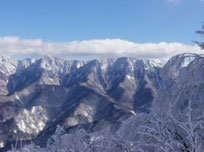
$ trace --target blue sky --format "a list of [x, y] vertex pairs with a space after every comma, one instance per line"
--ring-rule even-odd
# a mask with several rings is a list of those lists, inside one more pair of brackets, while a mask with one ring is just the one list
[[163, 41], [170, 42], [174, 42], [191, 43], [191, 41], [199, 37], [195, 34], [195, 30], [200, 29], [202, 22], [204, 19], [204, 3], [202, 3], [198, 0], [184, 0], [179, 3], [168, 2], [164, 0], [28, 0], [2, 0], [0, 3], [0, 36], [5, 36], [9, 35], [19, 36], [22, 38], [41, 38], [46, 41], [67, 41], [112, 38], [118, 38], [140, 43], [149, 42], [159, 42]]
[[192, 40], [200, 40], [199, 36], [195, 34], [195, 31], [201, 28], [202, 22], [204, 19], [204, 3], [200, 0], [0, 0], [0, 36], [3, 40], [4, 37], [17, 37], [21, 40], [32, 39], [39, 39], [43, 41], [43, 43], [57, 43], [77, 41], [101, 40], [108, 39], [112, 40], [116, 39], [125, 40], [130, 42], [142, 44], [147, 43], [154, 43], [167, 42], [165, 43], [177, 42], [188, 45], [193, 45]]

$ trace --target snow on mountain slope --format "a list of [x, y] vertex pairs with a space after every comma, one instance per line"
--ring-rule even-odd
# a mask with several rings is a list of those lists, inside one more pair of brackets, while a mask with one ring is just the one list
[[[154, 152], [171, 151], [186, 152], [194, 151], [201, 152], [204, 148], [204, 107], [204, 56], [193, 54], [180, 54], [170, 59], [162, 68], [147, 60], [139, 60], [132, 58], [107, 59], [90, 61], [83, 66], [67, 74], [63, 79], [63, 85], [59, 86], [46, 87], [41, 95], [38, 95], [39, 100], [34, 101], [38, 105], [43, 102], [46, 106], [46, 112], [49, 113], [49, 109], [56, 112], [50, 119], [51, 113], [46, 115], [48, 119], [48, 124], [38, 136], [35, 143], [42, 145], [38, 142], [45, 142], [49, 137], [45, 135], [56, 133], [50, 139], [55, 138], [53, 142], [47, 145], [47, 148], [41, 149], [42, 151], [51, 148], [60, 149], [59, 142], [64, 143], [68, 143], [69, 147], [71, 144], [73, 149], [77, 147], [82, 151], [90, 147], [90, 151], [139, 151], [144, 152], [149, 151]], [[36, 109], [38, 111], [36, 117], [44, 111], [36, 105], [29, 104], [30, 108], [30, 116]], [[59, 128], [55, 129], [58, 123], [69, 131], [69, 134], [58, 135]], [[65, 99], [60, 99], [62, 93], [59, 94], [54, 92], [62, 92], [65, 87], [67, 90]], [[61, 107], [59, 111], [55, 111], [56, 107]], [[51, 104], [59, 104], [54, 108]], [[45, 92], [49, 93], [54, 95], [48, 96]], [[83, 141], [83, 147], [78, 141]], [[67, 149], [67, 144], [62, 147]], [[87, 137], [82, 139], [78, 136]], [[150, 112], [151, 113], [142, 113], [140, 112]], [[59, 102], [55, 103], [57, 99]]]
[[22, 140], [29, 140], [36, 137], [36, 141], [42, 141], [42, 146], [46, 141], [54, 132], [56, 125], [60, 124], [69, 130], [74, 130], [77, 128], [85, 128], [89, 131], [99, 130], [111, 124], [119, 124], [123, 120], [142, 112], [149, 113], [152, 102], [160, 85], [160, 78], [159, 73], [161, 66], [152, 61], [125, 57], [121, 58], [110, 58], [85, 62], [81, 61], [70, 61], [65, 59], [46, 56], [42, 58], [32, 59], [28, 59], [17, 61], [5, 56], [1, 58], [2, 71], [7, 74], [0, 74], [1, 87], [0, 85], [1, 94], [0, 97], [1, 107], [3, 107], [2, 123], [3, 129], [5, 134], [0, 135], [0, 140], [6, 143], [16, 141], [16, 131]]
[[16, 72], [17, 63], [18, 62], [13, 59], [4, 55], [0, 55], [0, 95], [4, 95], [8, 93], [7, 88], [8, 81], [8, 77], [12, 74]]
[[17, 61], [9, 57], [4, 55], [0, 55], [0, 71], [4, 74], [8, 76], [16, 72], [17, 62]]

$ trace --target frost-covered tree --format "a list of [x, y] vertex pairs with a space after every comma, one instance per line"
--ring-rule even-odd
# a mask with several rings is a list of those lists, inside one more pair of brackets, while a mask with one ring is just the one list
[[96, 133], [92, 133], [91, 136], [91, 141], [92, 141], [87, 150], [90, 152], [100, 152], [102, 151], [107, 152], [111, 151], [112, 152], [143, 152], [145, 151], [141, 148], [139, 146], [137, 142], [131, 141], [126, 140], [119, 135], [112, 127], [107, 127], [107, 128], [101, 131]]
[[144, 147], [150, 147], [150, 148], [155, 150], [156, 151], [169, 152], [178, 151], [179, 147], [181, 146], [179, 142], [176, 140], [175, 135], [170, 126], [170, 122], [167, 118], [168, 122], [162, 117], [160, 115], [156, 114], [154, 114], [146, 120], [146, 122], [141, 126], [139, 128], [140, 131], [138, 133], [142, 135], [144, 135], [144, 141], [146, 142], [141, 143], [141, 146]]
[[36, 146], [34, 142], [31, 142], [30, 144], [23, 146], [25, 147], [20, 147], [20, 149], [18, 149], [14, 146], [12, 146], [12, 149], [7, 152], [44, 152], [44, 149], [43, 149], [38, 146]]
[[65, 134], [63, 129], [61, 128], [63, 127], [58, 126], [55, 133], [48, 141], [48, 143], [45, 152], [79, 152], [83, 151], [88, 147], [89, 143], [89, 136], [87, 132], [86, 134], [86, 131], [82, 129], [77, 131], [76, 133], [70, 134]]
[[[204, 36], [204, 25], [203, 23], [202, 29], [195, 32], [198, 34], [202, 36]], [[194, 42], [199, 45], [201, 49], [204, 49], [204, 42], [200, 42], [196, 41]]]
[[88, 133], [84, 130], [79, 130], [74, 133], [66, 134], [63, 128], [59, 126], [57, 126], [55, 133], [48, 141], [46, 148], [41, 148], [32, 143], [23, 147], [22, 149], [18, 150], [14, 148], [11, 152], [77, 152], [141, 152], [202, 152], [201, 150], [203, 141], [199, 134], [202, 130], [204, 123], [204, 115], [200, 115], [194, 114], [195, 110], [192, 105], [192, 101], [189, 99], [187, 106], [180, 115], [174, 115], [168, 112], [164, 117], [158, 114], [152, 113], [148, 115], [137, 116], [125, 121], [121, 126], [119, 130], [117, 130], [113, 127], [110, 126], [98, 132]]
[[186, 144], [182, 146], [185, 147], [186, 151], [195, 152], [201, 152], [201, 139], [198, 134], [198, 130], [202, 129], [203, 128], [204, 120], [204, 116], [203, 114], [196, 117], [193, 115], [192, 102], [190, 99], [186, 111], [184, 119], [183, 117], [184, 121], [180, 121], [173, 116], [171, 114], [170, 117], [171, 117], [173, 121], [181, 131], [184, 132], [184, 137], [181, 136], [181, 133], [179, 137], [185, 141], [181, 142]]
[[169, 152], [177, 151], [186, 152], [201, 152], [201, 145], [202, 141], [200, 137], [198, 135], [198, 131], [203, 128], [204, 120], [204, 115], [201, 115], [196, 117], [193, 115], [192, 102], [191, 100], [190, 100], [186, 109], [182, 116], [179, 117], [181, 118], [176, 118], [171, 114], [168, 113], [165, 117], [160, 116], [159, 114], [155, 114], [148, 118], [144, 124], [144, 125], [140, 126], [140, 131], [137, 133], [144, 135], [144, 137], [148, 138], [149, 139], [145, 141], [145, 145], [143, 141], [143, 146], [152, 146], [156, 151]]

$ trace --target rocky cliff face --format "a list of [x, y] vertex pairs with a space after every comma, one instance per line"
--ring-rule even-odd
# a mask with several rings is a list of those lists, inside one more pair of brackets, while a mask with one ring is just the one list
[[69, 61], [64, 59], [51, 57], [47, 56], [39, 59], [27, 59], [20, 61], [15, 60], [5, 56], [0, 56], [0, 123], [1, 131], [0, 136], [1, 146], [19, 139], [26, 140], [36, 139], [37, 143], [43, 145], [49, 137], [55, 130], [57, 124], [61, 125], [68, 130], [75, 130], [78, 128], [84, 128], [88, 131], [94, 131], [99, 130], [105, 127], [109, 124], [119, 124], [123, 120], [142, 112], [149, 113], [152, 102], [157, 93], [157, 91], [160, 87], [160, 78], [159, 73], [161, 66], [152, 61], [146, 60], [140, 60], [133, 58], [114, 58], [99, 60], [95, 60], [87, 62], [77, 61]]

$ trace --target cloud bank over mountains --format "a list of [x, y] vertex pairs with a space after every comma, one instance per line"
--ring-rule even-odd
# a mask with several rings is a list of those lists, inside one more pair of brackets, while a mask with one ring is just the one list
[[171, 43], [162, 42], [158, 43], [145, 43], [141, 44], [119, 39], [104, 39], [83, 41], [63, 42], [45, 42], [40, 39], [21, 39], [18, 37], [0, 37], [0, 54], [16, 57], [16, 56], [21, 57], [36, 57], [46, 55], [56, 56], [61, 57], [78, 59], [83, 58], [89, 58], [90, 56], [99, 57], [114, 57], [127, 56], [131, 56], [139, 58], [145, 58], [150, 59], [157, 60], [161, 62], [164, 62], [171, 57], [177, 54], [182, 53], [194, 53], [201, 54], [204, 52], [197, 46], [193, 46], [175, 42]]

